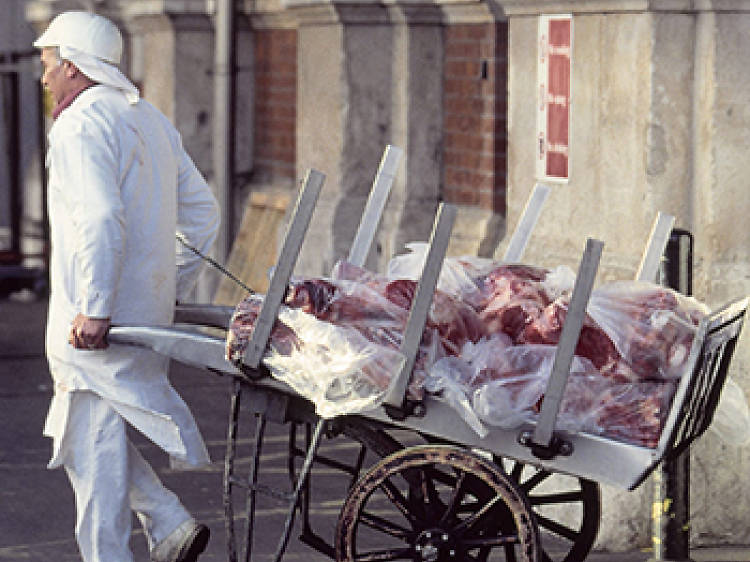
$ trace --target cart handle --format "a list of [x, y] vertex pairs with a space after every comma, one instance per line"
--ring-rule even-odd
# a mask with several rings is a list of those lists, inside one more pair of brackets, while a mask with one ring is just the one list
[[186, 324], [225, 329], [229, 327], [235, 307], [231, 306], [204, 304], [196, 303], [176, 304], [174, 316], [174, 324]]

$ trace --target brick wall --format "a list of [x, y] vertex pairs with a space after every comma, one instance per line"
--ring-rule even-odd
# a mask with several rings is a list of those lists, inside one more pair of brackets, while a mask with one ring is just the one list
[[453, 25], [445, 27], [444, 106], [444, 199], [448, 202], [465, 205], [471, 205], [504, 214], [506, 206], [506, 125], [507, 103], [507, 22], [497, 22], [489, 24], [469, 24]]
[[295, 168], [296, 142], [295, 138], [296, 114], [297, 30], [279, 29], [254, 30], [255, 68], [255, 125], [254, 148], [254, 180], [259, 181], [270, 181], [283, 178], [294, 178]]

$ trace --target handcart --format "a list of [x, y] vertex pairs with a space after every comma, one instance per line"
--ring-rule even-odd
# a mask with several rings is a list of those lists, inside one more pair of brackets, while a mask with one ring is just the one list
[[[556, 428], [556, 420], [603, 245], [600, 241], [587, 240], [538, 421], [513, 430], [494, 428], [481, 438], [450, 405], [430, 396], [418, 403], [407, 401], [405, 392], [450, 236], [456, 209], [440, 205], [401, 348], [405, 361], [381, 408], [325, 420], [316, 415], [313, 405], [282, 382], [270, 376], [261, 361], [324, 178], [311, 169], [303, 186], [253, 334], [242, 361], [234, 365], [225, 359], [225, 339], [185, 325], [227, 329], [233, 308], [185, 304], [179, 307], [172, 327], [113, 327], [109, 335], [109, 342], [144, 346], [185, 363], [231, 377], [233, 384], [223, 482], [228, 561], [251, 560], [257, 494], [267, 494], [287, 502], [287, 514], [274, 559], [282, 560], [298, 511], [301, 518], [301, 540], [337, 561], [412, 560], [423, 561], [478, 560], [583, 562], [597, 535], [600, 513], [599, 483], [633, 490], [663, 461], [681, 453], [707, 429], [712, 420], [747, 308], [749, 299], [736, 300], [705, 318], [700, 324], [657, 446], [648, 448], [585, 433], [567, 433]], [[350, 480], [332, 540], [313, 530], [310, 518], [310, 473], [321, 464], [342, 471]], [[289, 491], [281, 491], [259, 484], [260, 459], [266, 422], [289, 424]], [[363, 265], [383, 207], [397, 154], [387, 150], [348, 259]], [[255, 415], [253, 454], [247, 476], [240, 478], [236, 461], [240, 408]], [[671, 222], [662, 216], [656, 222], [639, 270], [639, 278], [652, 278]], [[362, 448], [349, 464], [317, 454], [322, 439], [339, 436], [356, 441]], [[509, 247], [519, 258], [544, 198], [543, 190], [535, 191]], [[233, 498], [238, 487], [246, 489], [244, 515], [237, 518]], [[560, 478], [569, 484], [562, 490], [552, 484]], [[380, 459], [366, 467], [367, 452]], [[298, 431], [303, 430], [305, 446], [298, 446]]]

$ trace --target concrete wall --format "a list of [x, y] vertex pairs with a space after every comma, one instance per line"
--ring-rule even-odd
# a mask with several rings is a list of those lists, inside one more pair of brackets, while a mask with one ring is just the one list
[[[508, 214], [511, 228], [535, 179], [535, 110], [530, 100], [536, 100], [536, 38], [539, 13], [573, 13], [573, 39], [570, 180], [555, 185], [529, 249], [527, 260], [544, 265], [576, 264], [586, 236], [605, 241], [600, 280], [633, 277], [651, 222], [659, 210], [676, 215], [676, 225], [692, 231], [696, 238], [695, 295], [713, 307], [750, 293], [750, 229], [745, 227], [750, 205], [743, 163], [748, 137], [750, 71], [741, 56], [750, 41], [748, 22], [750, 3], [734, 2], [730, 12], [713, 11], [707, 2], [705, 11], [651, 11], [647, 2], [537, 2], [504, 2], [510, 23]], [[709, 432], [693, 451], [691, 541], [695, 544], [747, 543], [750, 518], [744, 506], [750, 485], [748, 450], [729, 446]], [[603, 489], [603, 516], [598, 545], [616, 550], [650, 545], [651, 483], [646, 483], [634, 493]], [[750, 359], [747, 330], [739, 343], [731, 374], [747, 391]]]
[[[737, 4], [738, 12], [707, 12], [696, 15], [696, 78], [694, 89], [694, 171], [692, 201], [698, 260], [696, 294], [703, 295], [713, 304], [750, 293], [750, 228], [746, 220], [750, 213], [750, 195], [746, 169], [748, 138], [750, 129], [750, 70], [743, 60], [750, 46], [750, 4], [743, 2]], [[696, 506], [703, 514], [693, 524], [693, 536], [701, 542], [750, 543], [750, 516], [744, 507], [750, 500], [750, 448], [737, 449], [715, 439], [706, 439], [695, 448], [692, 488]], [[750, 389], [750, 330], [746, 324], [731, 374], [747, 393]]]
[[438, 14], [434, 8], [422, 6], [411, 9], [370, 5], [363, 8], [331, 3], [301, 5], [294, 10], [299, 23], [298, 40], [297, 156], [298, 178], [311, 166], [327, 174], [324, 190], [298, 263], [298, 271], [313, 274], [328, 273], [336, 259], [346, 256], [385, 146], [391, 143], [406, 150], [404, 160], [399, 170], [369, 265], [382, 270], [385, 260], [408, 241], [428, 238], [439, 194], [441, 161], [442, 43]]

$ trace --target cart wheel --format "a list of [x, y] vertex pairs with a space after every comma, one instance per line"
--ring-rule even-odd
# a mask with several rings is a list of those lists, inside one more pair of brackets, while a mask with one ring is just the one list
[[592, 547], [598, 533], [601, 510], [601, 499], [599, 486], [593, 481], [552, 472], [516, 461], [495, 456], [495, 463], [519, 486], [531, 505], [539, 528], [542, 548], [541, 562], [579, 562], [585, 559]]
[[516, 484], [491, 463], [470, 452], [452, 446], [424, 445], [400, 450], [378, 462], [352, 487], [341, 510], [335, 537], [336, 561], [343, 562], [373, 560], [445, 561], [466, 560], [486, 561], [497, 560], [538, 562], [540, 553], [538, 531], [528, 503]]

